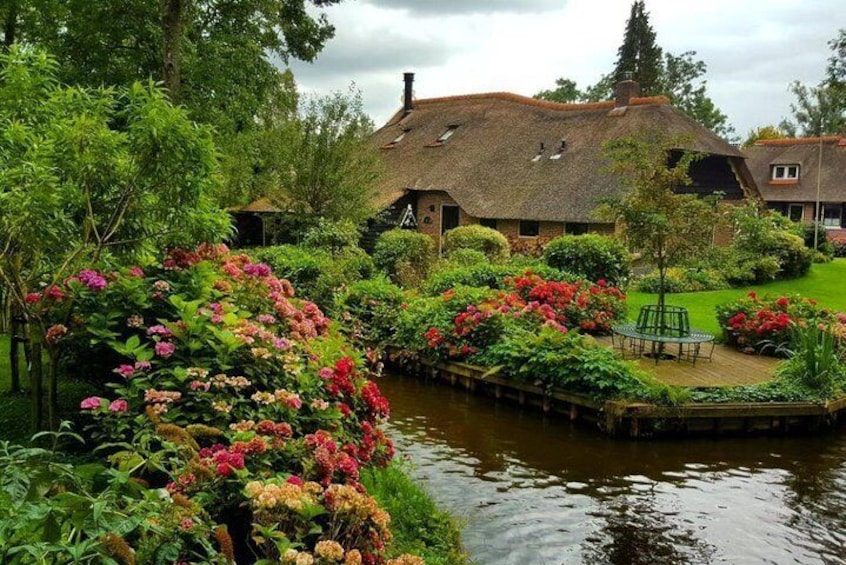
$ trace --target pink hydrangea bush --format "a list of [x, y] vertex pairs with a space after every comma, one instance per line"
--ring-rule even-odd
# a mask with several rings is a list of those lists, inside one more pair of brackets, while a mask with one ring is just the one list
[[[280, 562], [344, 562], [380, 565], [386, 563], [390, 540], [389, 517], [367, 493], [359, 480], [363, 468], [385, 465], [393, 455], [392, 443], [381, 428], [389, 415], [389, 404], [369, 375], [363, 356], [328, 331], [330, 322], [314, 304], [296, 298], [290, 284], [275, 277], [269, 267], [219, 246], [203, 246], [193, 251], [173, 250], [159, 264], [114, 271], [86, 271], [27, 300], [45, 318], [65, 321], [55, 351], [69, 352], [64, 365], [107, 382], [110, 394], [83, 399], [79, 408], [89, 419], [88, 437], [101, 444], [111, 463], [149, 489], [162, 488], [178, 505], [197, 508], [221, 525], [217, 547], [241, 563], [260, 557]], [[189, 531], [191, 515], [182, 520]]]

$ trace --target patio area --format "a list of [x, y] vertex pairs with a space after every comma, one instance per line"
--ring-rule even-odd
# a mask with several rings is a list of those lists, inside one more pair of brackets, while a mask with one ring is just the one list
[[[716, 344], [711, 361], [699, 360], [695, 365], [689, 361], [661, 360], [656, 364], [654, 359], [643, 357], [637, 361], [644, 370], [655, 375], [657, 379], [669, 385], [692, 387], [720, 387], [750, 385], [762, 383], [772, 379], [779, 360], [771, 357], [744, 354], [731, 347]], [[611, 337], [598, 337], [597, 342], [607, 347], [612, 347]]]

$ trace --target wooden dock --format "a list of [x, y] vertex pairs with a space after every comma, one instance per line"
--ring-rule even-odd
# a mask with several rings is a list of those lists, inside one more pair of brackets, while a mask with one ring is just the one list
[[[701, 403], [676, 406], [662, 406], [645, 403], [617, 401], [600, 402], [585, 396], [557, 391], [549, 393], [538, 387], [512, 382], [501, 376], [488, 373], [486, 368], [458, 362], [431, 364], [420, 360], [399, 365], [402, 370], [424, 377], [436, 379], [454, 386], [551, 413], [559, 414], [573, 421], [595, 426], [609, 435], [617, 437], [642, 438], [669, 436], [815, 433], [830, 429], [845, 419], [841, 414], [846, 414], [846, 397], [823, 403], [800, 402], [790, 403]], [[719, 356], [715, 353], [713, 361], [697, 362], [695, 367], [686, 362], [662, 361], [656, 366], [653, 360], [642, 360], [645, 369], [652, 368], [660, 380], [681, 386], [731, 386], [735, 384], [751, 384], [771, 379], [777, 360], [731, 352], [726, 347]]]

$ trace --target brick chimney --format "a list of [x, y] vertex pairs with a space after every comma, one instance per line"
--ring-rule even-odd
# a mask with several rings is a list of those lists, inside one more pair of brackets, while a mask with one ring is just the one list
[[637, 81], [630, 79], [619, 81], [615, 86], [615, 107], [624, 107], [629, 105], [632, 98], [640, 96], [640, 87]]
[[403, 75], [404, 81], [403, 115], [406, 116], [413, 110], [413, 90], [414, 72], [406, 72]]

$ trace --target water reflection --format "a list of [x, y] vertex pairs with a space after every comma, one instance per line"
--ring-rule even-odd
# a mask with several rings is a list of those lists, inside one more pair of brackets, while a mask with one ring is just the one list
[[437, 384], [392, 374], [379, 382], [392, 404], [392, 429], [401, 452], [414, 461], [417, 473], [438, 501], [466, 520], [465, 544], [479, 564], [538, 564], [581, 563], [600, 564], [659, 563], [843, 563], [846, 538], [846, 439], [843, 434], [814, 438], [777, 438], [636, 442], [609, 439], [589, 429]]

